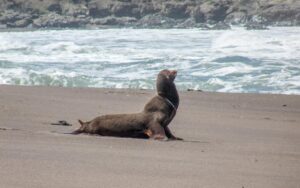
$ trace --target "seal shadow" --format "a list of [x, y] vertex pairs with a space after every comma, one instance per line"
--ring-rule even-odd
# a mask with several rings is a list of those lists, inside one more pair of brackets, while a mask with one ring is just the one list
[[[188, 143], [197, 143], [203, 144], [207, 144], [211, 143], [207, 141], [193, 140], [177, 140], [169, 139], [167, 140], [159, 140], [157, 141], [166, 142], [171, 142]], [[127, 138], [136, 139], [140, 140], [138, 139], [149, 140], [154, 140], [150, 138], [146, 135], [145, 136], [135, 137], [118, 137], [121, 138]], [[76, 135], [72, 133], [74, 132], [64, 132], [50, 131], [51, 133], [65, 135]], [[114, 137], [112, 136], [104, 136], [104, 137], [100, 135], [95, 134], [91, 134], [85, 133], [82, 135], [86, 135], [98, 137], [102, 138], [107, 137]]]

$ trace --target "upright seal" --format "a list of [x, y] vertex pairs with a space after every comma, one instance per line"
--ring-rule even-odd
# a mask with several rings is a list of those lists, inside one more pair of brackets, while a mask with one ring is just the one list
[[138, 113], [130, 114], [123, 114], [105, 115], [97, 117], [93, 120], [86, 122], [78, 121], [82, 126], [71, 134], [78, 134], [82, 133], [97, 134], [103, 136], [129, 137], [136, 138], [148, 138], [160, 140], [184, 140], [181, 138], [179, 138], [173, 135], [168, 127], [169, 124], [175, 116], [179, 105], [179, 98], [177, 90], [174, 81], [178, 72], [174, 70], [163, 70], [159, 72], [156, 82], [157, 95], [152, 98], [145, 106], [142, 112]]

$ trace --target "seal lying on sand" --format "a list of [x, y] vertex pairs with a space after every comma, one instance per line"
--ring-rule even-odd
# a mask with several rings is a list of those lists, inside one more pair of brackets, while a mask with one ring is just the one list
[[73, 134], [87, 133], [92, 134], [98, 134], [104, 136], [131, 137], [134, 138], [149, 138], [161, 140], [169, 139], [176, 140], [181, 140], [183, 139], [174, 136], [168, 127], [168, 125], [172, 120], [176, 114], [177, 109], [179, 105], [179, 98], [176, 87], [174, 83], [174, 80], [178, 72], [174, 70], [163, 70], [158, 73], [156, 84], [157, 91], [157, 95], [150, 100], [145, 106], [143, 111], [141, 113], [129, 114], [124, 114], [106, 115], [100, 116], [88, 122], [83, 122], [79, 120], [81, 127], [73, 132]]

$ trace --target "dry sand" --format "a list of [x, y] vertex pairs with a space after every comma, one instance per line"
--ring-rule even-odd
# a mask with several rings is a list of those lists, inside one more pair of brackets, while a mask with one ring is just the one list
[[[236, 188], [300, 188], [300, 96], [245, 94], [229, 94], [198, 92], [180, 92], [181, 101], [178, 113], [170, 126], [174, 134], [187, 140], [186, 142], [175, 141], [163, 142], [159, 141], [93, 136], [87, 135], [68, 135], [62, 133], [71, 131], [78, 127], [77, 119], [89, 120], [96, 116], [108, 113], [140, 112], [146, 102], [154, 95], [154, 91], [68, 88], [10, 86], [0, 85], [0, 187], [7, 188], [13, 187], [32, 188], [55, 187], [118, 187], [127, 188], [155, 187]], [[72, 123], [73, 127], [55, 126], [50, 123], [62, 119]]]

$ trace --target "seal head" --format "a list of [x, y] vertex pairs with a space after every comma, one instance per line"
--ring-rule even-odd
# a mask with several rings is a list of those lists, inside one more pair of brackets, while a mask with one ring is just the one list
[[177, 110], [179, 103], [179, 98], [176, 87], [174, 83], [174, 81], [177, 75], [177, 71], [175, 70], [169, 70], [165, 69], [165, 70], [160, 71], [157, 77], [156, 87], [158, 95], [169, 100], [176, 108]]

